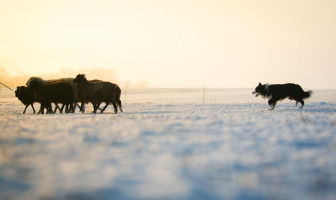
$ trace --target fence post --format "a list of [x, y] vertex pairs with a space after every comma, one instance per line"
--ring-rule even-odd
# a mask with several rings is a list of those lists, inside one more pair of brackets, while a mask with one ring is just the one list
[[204, 85], [203, 94], [203, 105], [205, 102], [205, 87]]

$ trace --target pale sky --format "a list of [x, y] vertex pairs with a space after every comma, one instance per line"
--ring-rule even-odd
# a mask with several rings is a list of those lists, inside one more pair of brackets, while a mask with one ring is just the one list
[[320, 88], [325, 89], [336, 89], [336, 0], [94, 0], [90, 1], [80, 0], [0, 0], [0, 65], [11, 71], [34, 74], [59, 72], [63, 69], [74, 69], [99, 67], [115, 70], [120, 80], [134, 82], [145, 78], [151, 87], [193, 87], [204, 86], [208, 87], [255, 88], [259, 82], [272, 84], [292, 82], [300, 84], [304, 89]]

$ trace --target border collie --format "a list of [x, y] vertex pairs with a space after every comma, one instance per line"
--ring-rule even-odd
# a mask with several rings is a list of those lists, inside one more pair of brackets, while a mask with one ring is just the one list
[[282, 100], [286, 98], [289, 98], [290, 100], [294, 100], [296, 101], [296, 105], [297, 105], [299, 101], [301, 103], [301, 107], [299, 108], [303, 108], [304, 104], [303, 98], [304, 99], [311, 97], [312, 91], [306, 91], [308, 92], [303, 91], [303, 90], [300, 85], [291, 83], [283, 84], [275, 84], [271, 85], [267, 84], [262, 85], [260, 82], [259, 84], [252, 93], [252, 94], [256, 94], [255, 96], [256, 98], [259, 94], [260, 95], [264, 98], [265, 98], [269, 99], [268, 103], [271, 107], [270, 111], [274, 109], [277, 103], [277, 101]]

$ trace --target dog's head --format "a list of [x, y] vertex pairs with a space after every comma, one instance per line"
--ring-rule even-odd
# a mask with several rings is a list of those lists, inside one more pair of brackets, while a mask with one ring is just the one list
[[256, 90], [252, 92], [252, 94], [256, 94], [255, 97], [259, 97], [258, 96], [264, 89], [265, 88], [264, 85], [263, 86], [260, 82], [259, 85], [254, 89]]

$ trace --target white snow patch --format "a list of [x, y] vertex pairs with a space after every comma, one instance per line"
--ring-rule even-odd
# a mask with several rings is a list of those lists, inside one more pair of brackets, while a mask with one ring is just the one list
[[26, 115], [22, 115], [23, 105], [18, 102], [1, 102], [0, 107], [0, 199], [158, 199], [322, 199], [334, 199], [336, 192], [336, 135], [336, 104], [308, 102], [303, 109], [299, 109], [294, 104], [280, 103], [274, 111], [269, 111], [267, 103], [257, 104], [124, 104], [124, 113], [113, 114], [112, 106], [108, 108], [105, 114], [78, 113], [72, 114], [34, 115], [29, 108]]

